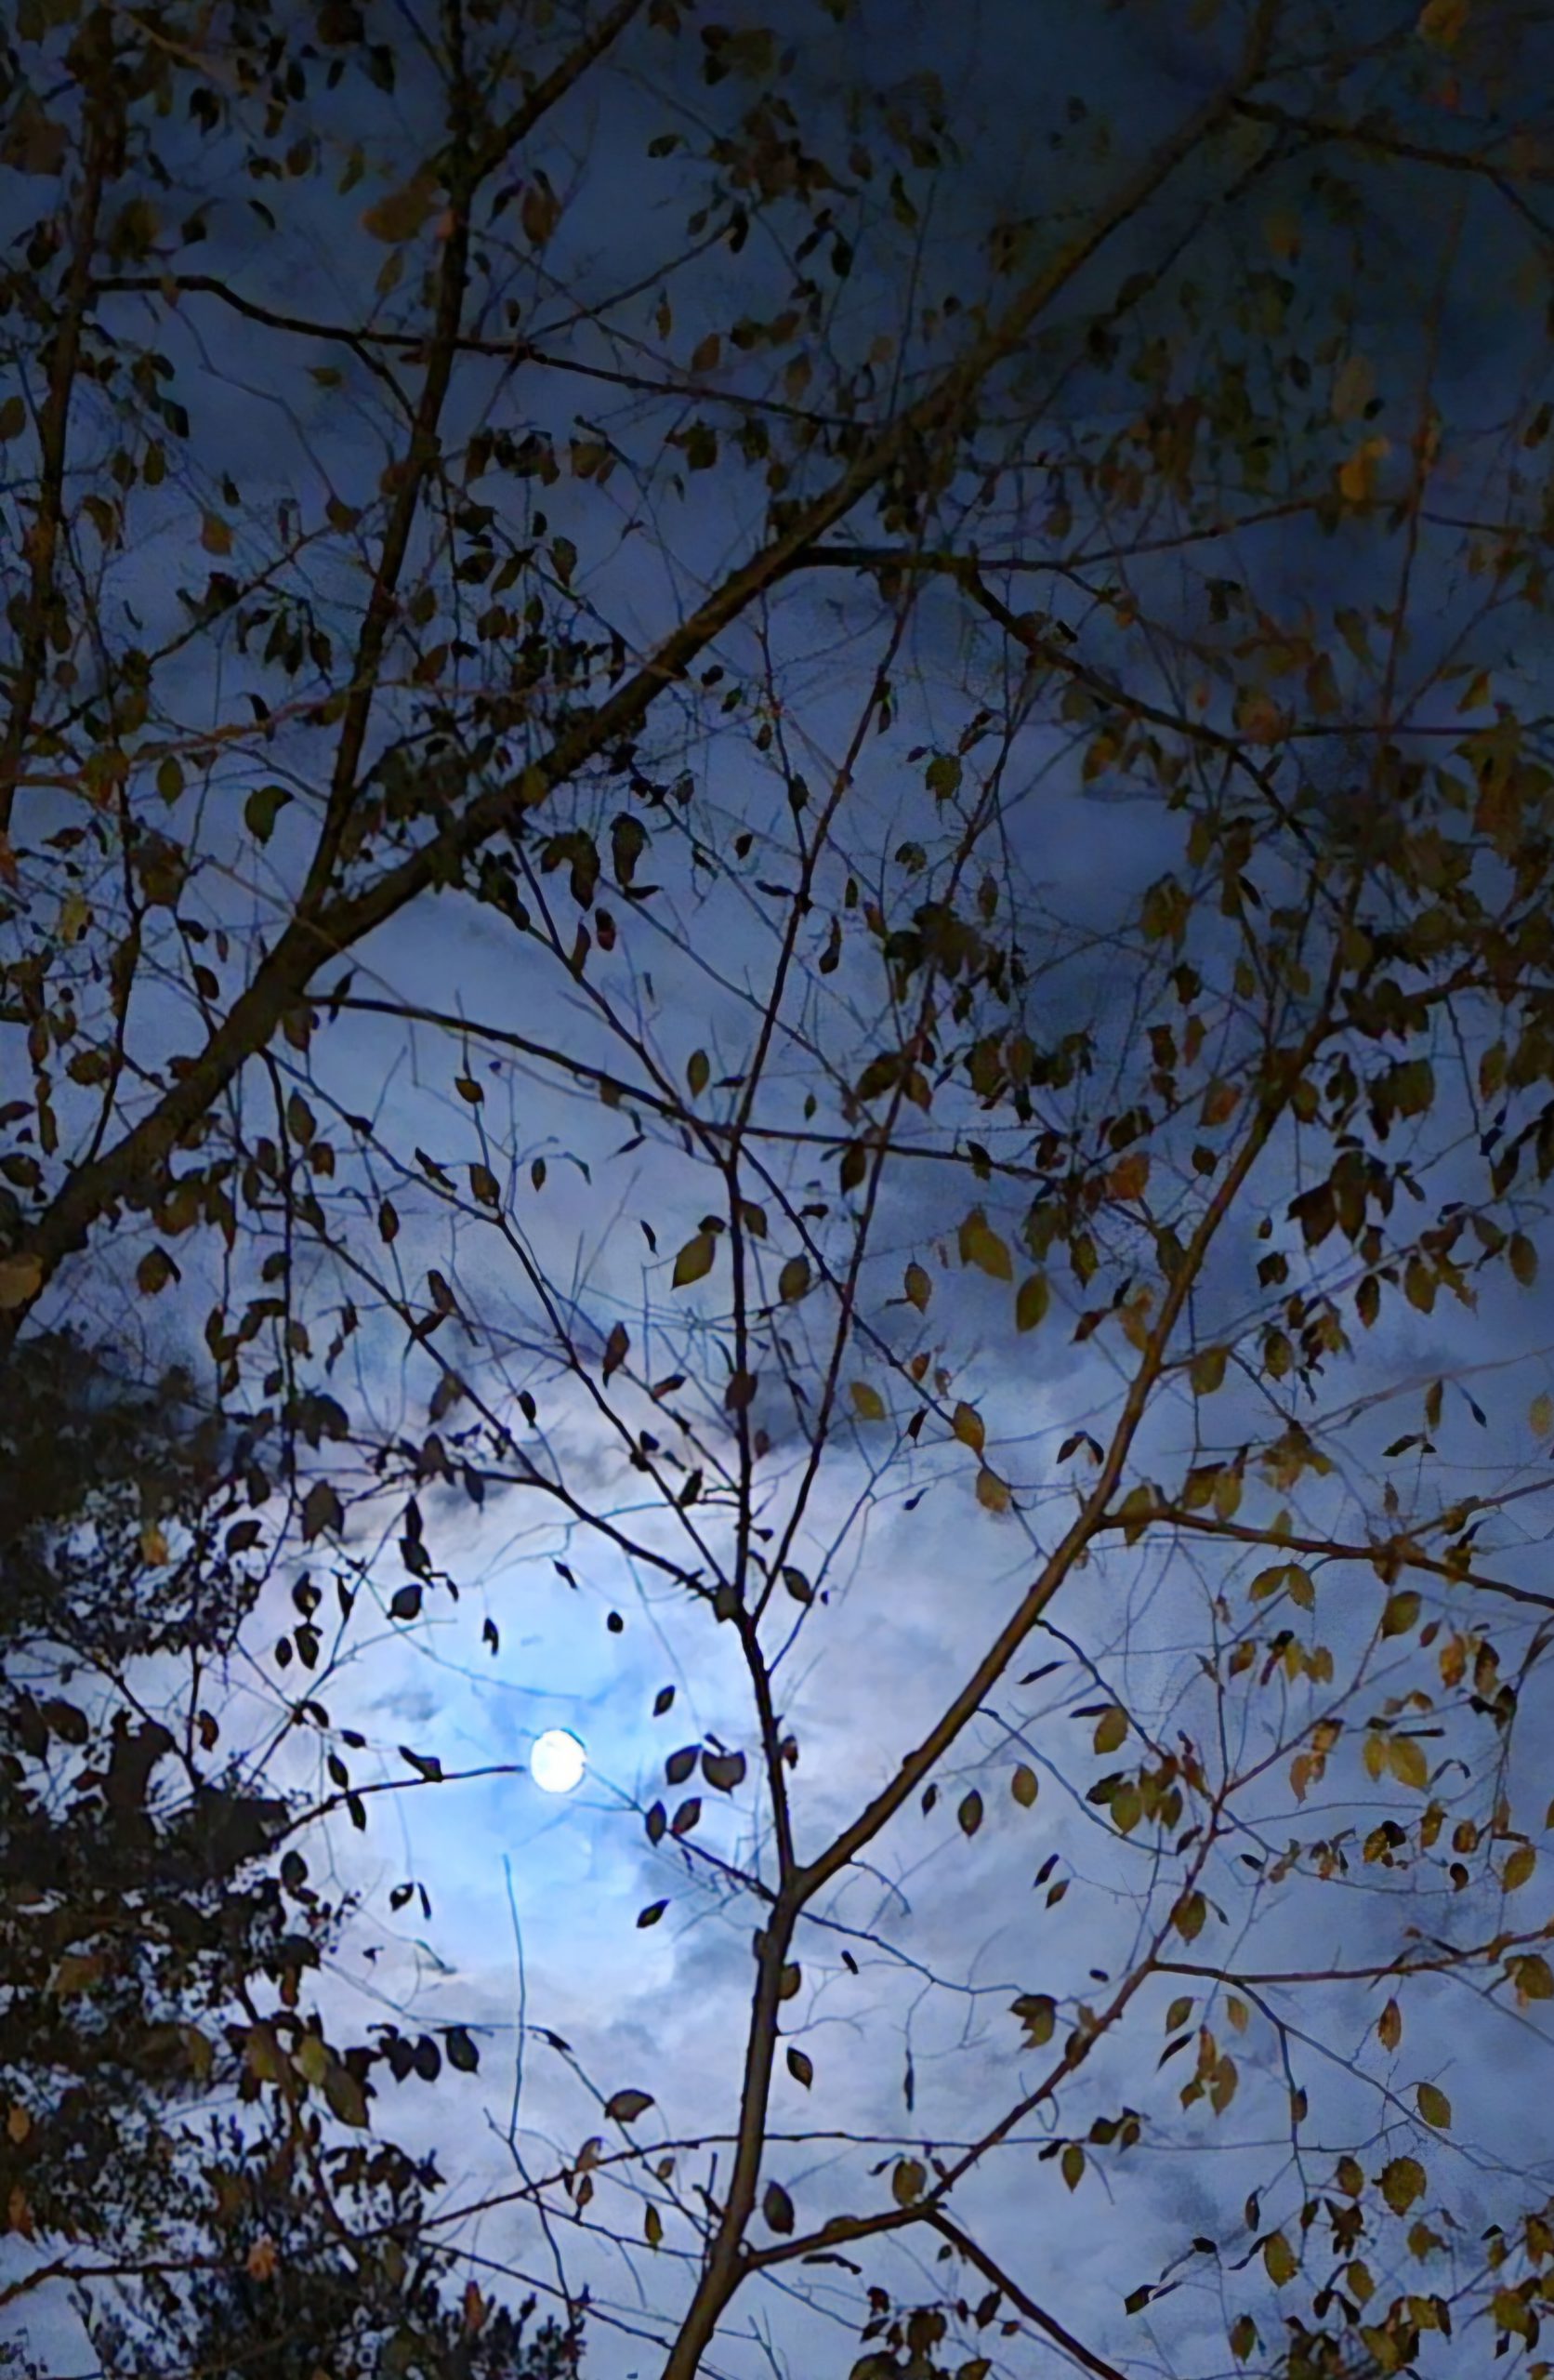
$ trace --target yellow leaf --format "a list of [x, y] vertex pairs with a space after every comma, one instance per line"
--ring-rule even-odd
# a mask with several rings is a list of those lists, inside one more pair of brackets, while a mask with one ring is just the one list
[[1531, 1879], [1537, 1863], [1537, 1855], [1531, 1844], [1523, 1844], [1517, 1846], [1508, 1856], [1502, 1872], [1502, 1884], [1507, 1891], [1517, 1890]]
[[1347, 502], [1357, 505], [1368, 502], [1376, 493], [1379, 465], [1390, 449], [1386, 437], [1377, 435], [1365, 440], [1358, 450], [1340, 467], [1338, 477], [1339, 491]]
[[1029, 2046], [1043, 2047], [1052, 2038], [1056, 2020], [1057, 2003], [1051, 1996], [1040, 1994], [1023, 1994], [1012, 2003], [1012, 2012], [1021, 2020]]
[[885, 1420], [887, 1409], [883, 1399], [876, 1389], [865, 1382], [856, 1382], [851, 1384], [851, 1399], [858, 1416], [865, 1421], [879, 1421]]
[[1094, 1731], [1094, 1749], [1098, 1754], [1108, 1754], [1118, 1749], [1126, 1739], [1129, 1728], [1126, 1712], [1120, 1706], [1112, 1706], [1100, 1718]]
[[807, 1259], [801, 1255], [796, 1255], [785, 1262], [779, 1275], [778, 1286], [781, 1298], [785, 1302], [793, 1302], [802, 1297], [810, 1285], [810, 1269]]
[[374, 238], [394, 245], [413, 237], [422, 229], [434, 208], [436, 193], [428, 180], [419, 178], [407, 186], [380, 199], [362, 213], [362, 227]]
[[1429, 1774], [1425, 1753], [1417, 1741], [1409, 1738], [1392, 1737], [1387, 1743], [1387, 1764], [1393, 1777], [1401, 1783], [1421, 1792], [1428, 1788]]
[[1010, 1281], [1013, 1276], [1012, 1260], [1007, 1243], [979, 1216], [961, 1228], [961, 1250], [963, 1261], [973, 1264], [992, 1277]]
[[1141, 1197], [1148, 1185], [1150, 1174], [1150, 1158], [1143, 1151], [1135, 1151], [1125, 1157], [1113, 1170], [1108, 1180], [1108, 1191], [1113, 1198], [1126, 1201]]
[[1047, 1312], [1050, 1302], [1050, 1288], [1045, 1274], [1035, 1273], [1027, 1277], [1017, 1293], [1016, 1309], [1017, 1330], [1024, 1332], [1038, 1327]]
[[1395, 2050], [1402, 2037], [1402, 2022], [1401, 2012], [1395, 1999], [1389, 1999], [1377, 2023], [1377, 2035], [1382, 2046], [1389, 2052]]
[[1011, 1779], [1011, 1792], [1018, 1805], [1026, 1808], [1033, 1806], [1037, 1800], [1039, 1788], [1036, 1775], [1028, 1765], [1021, 1765], [1014, 1770]]
[[1431, 46], [1448, 52], [1455, 48], [1467, 26], [1471, 0], [1427, 0], [1415, 26], [1418, 37]]
[[293, 2056], [293, 2063], [309, 2083], [321, 2088], [327, 2077], [332, 2061], [330, 2050], [321, 2035], [307, 2033]]
[[981, 1417], [973, 1407], [963, 1401], [956, 1404], [952, 1421], [954, 1435], [979, 1454], [982, 1449], [985, 1440], [985, 1428]]
[[673, 1285], [677, 1288], [691, 1284], [705, 1276], [711, 1270], [715, 1255], [715, 1242], [712, 1234], [704, 1231], [698, 1233], [682, 1247], [676, 1258], [673, 1272]]
[[43, 1268], [41, 1261], [35, 1254], [26, 1253], [0, 1259], [0, 1311], [9, 1311], [27, 1304], [37, 1293], [43, 1283]]
[[989, 1468], [983, 1466], [979, 1473], [976, 1485], [977, 1499], [983, 1508], [994, 1514], [1002, 1514], [1008, 1509], [1011, 1499], [1008, 1486]]
[[140, 1530], [139, 1544], [142, 1558], [150, 1567], [160, 1567], [167, 1562], [169, 1552], [168, 1543], [165, 1532], [158, 1524], [149, 1523]]
[[1206, 1904], [1202, 1892], [1193, 1891], [1179, 1902], [1173, 1912], [1173, 1920], [1178, 1930], [1185, 1940], [1192, 1942], [1202, 1930], [1206, 1917]]
[[1284, 2285], [1295, 2277], [1297, 2268], [1296, 2256], [1284, 2234], [1281, 2231], [1269, 2237], [1263, 2243], [1263, 2259], [1268, 2275], [1276, 2287]]
[[218, 514], [208, 512], [203, 516], [200, 543], [206, 552], [217, 557], [229, 556], [232, 548], [232, 533], [230, 524]]
[[1433, 2084], [1422, 2082], [1417, 2086], [1416, 2098], [1419, 2112], [1425, 2122], [1437, 2128], [1449, 2129], [1452, 2122], [1452, 2111], [1450, 2102], [1445, 2094]]
[[920, 1312], [925, 1311], [929, 1302], [932, 1286], [930, 1276], [921, 1264], [915, 1262], [907, 1265], [904, 1281], [904, 1289], [907, 1299]]

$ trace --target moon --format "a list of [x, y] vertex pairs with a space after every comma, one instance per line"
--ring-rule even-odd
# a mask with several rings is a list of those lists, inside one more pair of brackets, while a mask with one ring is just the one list
[[547, 1729], [536, 1739], [530, 1755], [531, 1774], [535, 1784], [547, 1793], [564, 1794], [573, 1791], [583, 1779], [586, 1765], [586, 1746], [568, 1729]]

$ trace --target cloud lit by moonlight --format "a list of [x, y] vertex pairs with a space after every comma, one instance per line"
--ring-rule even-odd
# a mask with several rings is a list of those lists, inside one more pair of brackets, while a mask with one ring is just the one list
[[530, 1755], [531, 1774], [535, 1784], [547, 1793], [563, 1794], [573, 1791], [583, 1778], [586, 1764], [586, 1749], [580, 1739], [568, 1729], [545, 1730], [535, 1740]]

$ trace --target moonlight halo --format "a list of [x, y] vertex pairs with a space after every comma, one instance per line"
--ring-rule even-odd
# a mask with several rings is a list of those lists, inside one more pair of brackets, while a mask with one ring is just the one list
[[580, 1739], [569, 1729], [552, 1728], [540, 1733], [530, 1752], [530, 1770], [534, 1783], [545, 1792], [558, 1794], [572, 1792], [582, 1780], [586, 1765], [586, 1752]]

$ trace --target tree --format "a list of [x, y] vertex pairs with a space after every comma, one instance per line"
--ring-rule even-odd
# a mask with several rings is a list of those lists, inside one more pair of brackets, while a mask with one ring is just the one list
[[[1013, 205], [979, 215], [977, 135], [930, 73], [872, 92], [849, 77], [846, 7], [732, 26], [666, 0], [576, 10], [450, 1], [427, 23], [325, 0], [315, 10], [38, 10], [11, 58], [7, 154], [49, 184], [9, 271], [18, 569], [8, 611], [6, 1017], [31, 1091], [7, 1104], [0, 1296], [22, 1382], [67, 1300], [148, 1316], [244, 1452], [233, 1554], [266, 1581], [244, 1637], [318, 1787], [285, 1839], [370, 1832], [369, 1793], [458, 1796], [451, 1754], [375, 1739], [357, 1683], [375, 1645], [502, 1659], [501, 1582], [470, 1592], [498, 1512], [529, 1534], [523, 1589], [605, 1617], [634, 1691], [638, 1614], [665, 1645], [642, 1727], [688, 1737], [623, 1788], [645, 1879], [615, 1955], [688, 2049], [625, 2080], [556, 2035], [556, 2121], [506, 2128], [513, 2176], [454, 2188], [439, 2225], [502, 2206], [534, 2228], [567, 2309], [626, 2324], [602, 2278], [628, 2269], [665, 2380], [756, 2356], [860, 2359], [857, 2378], [1041, 2369], [1054, 2347], [1088, 2371], [1442, 2372], [1492, 2341], [1534, 2373], [1554, 2236], [1527, 2093], [1496, 2094], [1491, 2062], [1547, 2054], [1539, 1703], [1550, 1599], [1533, 1557], [1554, 1407], [1530, 1309], [1553, 1162], [1548, 727], [1534, 662], [1547, 615], [1547, 27], [1508, 7], [1209, 7], [1188, 33], [1126, 7], [1062, 90], [1064, 11], [1041, 12], [1040, 138], [1021, 123]], [[432, 2030], [336, 2052], [280, 1981], [224, 2037], [253, 2110], [359, 2129]], [[744, 2005], [732, 2105], [706, 2097], [731, 1972]], [[1152, 2178], [1218, 2143], [1195, 2218]], [[1127, 122], [1100, 105], [1122, 55], [1151, 62]], [[1015, 1973], [978, 1964], [996, 1923]]]
[[[468, 2284], [461, 2312], [440, 2293], [448, 2263], [427, 2219], [438, 2169], [382, 2139], [363, 2146], [372, 2070], [436, 2081], [442, 2052], [380, 2024], [376, 2040], [336, 2050], [312, 1992], [350, 1911], [311, 1884], [287, 1799], [257, 1792], [221, 1743], [211, 1687], [254, 1610], [260, 1576], [243, 1558], [257, 1532], [246, 1511], [253, 1446], [193, 1404], [191, 1381], [170, 1374], [141, 1394], [110, 1362], [70, 1338], [36, 1333], [7, 1368], [0, 1523], [4, 1665], [0, 1701], [0, 1832], [6, 1889], [0, 1922], [7, 1998], [0, 2016], [1, 2177], [10, 2231], [35, 2246], [70, 2242], [63, 2269], [131, 2285], [99, 2318], [89, 2284], [80, 2301], [105, 2369], [145, 2370], [148, 2335], [168, 2369], [332, 2372], [340, 2380], [368, 2369], [494, 2380], [558, 2380], [576, 2368], [578, 2334], [547, 2323], [532, 2342], [509, 2309]], [[282, 2071], [270, 1998], [296, 2056], [262, 2133], [230, 2118], [198, 2123], [212, 2095], [255, 2106]], [[9, 2287], [11, 2298], [53, 2277], [58, 2260], [45, 2254]], [[472, 2071], [479, 2053], [456, 2027], [443, 2036], [451, 2064]]]
[[228, 2125], [213, 2144], [219, 2153], [211, 2169], [227, 2254], [179, 2280], [141, 2284], [138, 2325], [122, 2316], [98, 2343], [106, 2372], [202, 2373], [216, 2380], [305, 2380], [321, 2368], [344, 2380], [367, 2380], [379, 2373], [417, 2375], [417, 2380], [568, 2380], [577, 2370], [576, 2344], [548, 2320], [526, 2336], [535, 2303], [528, 2299], [516, 2316], [468, 2281], [456, 2307], [438, 2289], [439, 2255], [427, 2228], [426, 2189], [439, 2177], [389, 2149], [355, 2147], [336, 2159], [327, 2223], [290, 2141], [257, 2143]]

